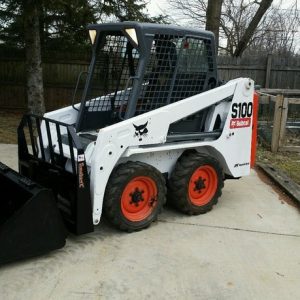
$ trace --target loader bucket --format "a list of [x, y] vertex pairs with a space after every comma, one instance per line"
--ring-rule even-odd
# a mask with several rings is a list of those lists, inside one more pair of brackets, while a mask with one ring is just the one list
[[0, 264], [6, 263], [25, 258], [36, 256], [61, 247], [65, 246], [66, 231], [62, 219], [55, 202], [55, 199], [51, 190], [42, 187], [25, 177], [17, 173], [5, 165], [0, 162], [0, 189], [1, 193], [0, 202]]

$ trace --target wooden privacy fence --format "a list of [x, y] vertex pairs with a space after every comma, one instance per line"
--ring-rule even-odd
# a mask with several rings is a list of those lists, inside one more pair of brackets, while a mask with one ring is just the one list
[[241, 77], [249, 77], [255, 80], [255, 84], [259, 85], [264, 88], [300, 89], [300, 57], [290, 57], [266, 55], [259, 55], [257, 56], [247, 56], [240, 58], [234, 58], [226, 56], [221, 56], [217, 58], [220, 79], [227, 81], [234, 78]]
[[[300, 58], [288, 58], [272, 56], [255, 56], [239, 58], [234, 58], [223, 56], [218, 57], [219, 79], [226, 81], [239, 77], [249, 77], [255, 80], [256, 84], [266, 87], [273, 88], [285, 88], [300, 89]], [[48, 111], [65, 106], [70, 105], [76, 83], [77, 77], [80, 72], [88, 70], [89, 60], [89, 54], [80, 55], [75, 53], [60, 53], [49, 54], [43, 58], [43, 67], [44, 91], [46, 108]], [[0, 109], [16, 109], [25, 110], [27, 106], [26, 92], [25, 87], [26, 78], [24, 58], [19, 55], [9, 57], [0, 54]], [[83, 82], [79, 86], [79, 96], [83, 86]]]
[[[43, 65], [44, 95], [46, 107], [48, 111], [65, 106], [70, 105], [73, 95], [77, 79], [80, 72], [89, 70], [88, 69], [89, 62], [80, 60], [73, 60], [69, 59], [61, 60], [62, 59], [54, 60], [50, 58], [44, 60]], [[27, 106], [26, 89], [26, 80], [25, 63], [22, 59], [8, 60], [0, 58], [0, 109], [12, 109], [25, 110]], [[79, 92], [83, 87], [83, 83], [79, 87]]]
[[[275, 102], [274, 112], [272, 125], [271, 148], [271, 152], [284, 151], [295, 151], [300, 152], [300, 90], [270, 89], [260, 89], [260, 104], [266, 104], [270, 105], [270, 101]], [[291, 125], [289, 126], [296, 130], [295, 131], [292, 141], [294, 142], [292, 143], [289, 142], [287, 131], [288, 126], [287, 126], [289, 120]], [[296, 106], [293, 112], [293, 116], [289, 116], [289, 107], [292, 105]]]

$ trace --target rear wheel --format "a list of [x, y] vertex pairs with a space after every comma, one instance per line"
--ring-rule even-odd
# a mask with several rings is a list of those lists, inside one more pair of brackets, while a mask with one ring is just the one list
[[217, 160], [210, 156], [194, 152], [190, 152], [182, 155], [179, 159], [171, 176], [169, 183], [168, 198], [173, 205], [178, 209], [183, 212], [191, 215], [195, 215], [205, 213], [212, 209], [213, 205], [217, 203], [218, 199], [221, 195], [221, 190], [224, 185], [223, 181], [222, 170]]
[[122, 230], [130, 232], [148, 227], [152, 222], [156, 220], [158, 215], [166, 201], [166, 189], [164, 177], [162, 175], [158, 170], [151, 166], [140, 162], [127, 162], [127, 163], [119, 165], [111, 174], [106, 190], [104, 201], [104, 212], [109, 221], [115, 226]]

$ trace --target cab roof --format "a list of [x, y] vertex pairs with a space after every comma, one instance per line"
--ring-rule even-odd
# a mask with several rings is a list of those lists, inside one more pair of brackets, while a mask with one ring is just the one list
[[190, 28], [188, 27], [184, 27], [173, 25], [160, 24], [148, 23], [143, 23], [131, 21], [127, 21], [125, 22], [111, 23], [95, 24], [91, 24], [86, 27], [90, 30], [105, 31], [119, 31], [124, 30], [130, 28], [134, 28], [138, 31], [142, 32], [146, 34], [156, 34], [177, 35], [181, 36], [188, 35], [199, 36], [204, 37], [210, 39], [214, 39], [214, 35], [212, 32], [199, 29]]

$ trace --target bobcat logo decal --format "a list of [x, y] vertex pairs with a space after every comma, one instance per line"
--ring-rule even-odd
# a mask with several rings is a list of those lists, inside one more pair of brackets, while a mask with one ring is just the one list
[[134, 137], [138, 137], [140, 142], [141, 140], [142, 142], [142, 137], [146, 137], [148, 132], [147, 126], [148, 124], [148, 120], [145, 124], [139, 125], [138, 126], [134, 124], [133, 125], [135, 129], [135, 132]]

